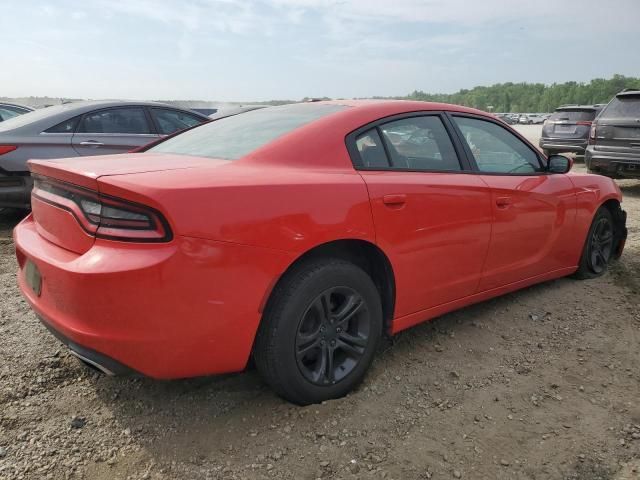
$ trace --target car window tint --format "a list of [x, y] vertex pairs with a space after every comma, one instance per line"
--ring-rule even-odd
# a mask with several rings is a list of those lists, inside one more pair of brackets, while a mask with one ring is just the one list
[[593, 110], [578, 109], [574, 110], [564, 109], [555, 111], [549, 118], [550, 121], [592, 121], [595, 117], [596, 113], [595, 109]]
[[504, 128], [491, 122], [472, 118], [453, 116], [454, 120], [460, 129], [463, 136], [476, 161], [477, 166], [481, 172], [498, 173], [532, 173], [542, 171], [542, 167], [535, 152], [517, 137]]
[[207, 123], [168, 139], [147, 150], [148, 152], [180, 154], [231, 160], [238, 159], [299, 127], [336, 112], [349, 108], [343, 105], [314, 103], [300, 103], [260, 109], [224, 118]]
[[374, 128], [356, 137], [356, 146], [360, 155], [361, 163], [362, 166], [368, 168], [389, 168], [389, 163], [382, 142], [376, 129]]
[[147, 134], [151, 133], [143, 108], [135, 108], [121, 108], [107, 109], [89, 113], [85, 115], [80, 123], [78, 133], [99, 133], [122, 134]]
[[632, 119], [640, 118], [640, 95], [621, 95], [613, 98], [600, 115], [600, 118], [634, 118]]
[[45, 133], [73, 133], [75, 130], [80, 119], [80, 116], [75, 117], [59, 123], [56, 125], [46, 130], [45, 129]]
[[203, 122], [203, 120], [198, 117], [180, 111], [160, 108], [151, 108], [151, 114], [160, 134], [170, 134], [176, 131], [185, 129]]
[[436, 116], [422, 116], [403, 119], [383, 124], [379, 127], [385, 140], [393, 168], [399, 169], [441, 171], [462, 170], [451, 140], [440, 118]]

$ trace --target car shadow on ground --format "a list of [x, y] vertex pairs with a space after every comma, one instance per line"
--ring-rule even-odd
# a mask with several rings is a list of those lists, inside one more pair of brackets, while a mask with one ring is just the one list
[[[254, 367], [238, 374], [182, 380], [160, 381], [143, 378], [130, 379], [104, 376], [96, 373], [92, 379], [103, 408], [109, 410], [122, 429], [130, 429], [136, 442], [160, 464], [169, 456], [171, 460], [188, 461], [197, 455], [210, 456], [216, 449], [225, 454], [229, 444], [234, 445], [237, 454], [251, 454], [246, 442], [251, 442], [255, 432], [267, 432], [287, 417], [317, 412], [318, 405], [302, 408], [290, 404], [279, 398], [264, 384]], [[407, 330], [383, 342], [371, 370], [360, 387], [346, 398], [329, 402], [329, 408], [343, 409], [342, 405], [351, 405], [358, 409], [359, 398], [368, 389], [375, 390], [378, 382], [382, 384], [400, 375], [405, 375], [405, 366], [418, 356], [423, 361], [443, 366], [439, 372], [433, 372], [433, 377], [448, 374], [447, 366], [457, 361], [475, 361], [478, 355], [459, 358], [455, 350], [458, 341], [469, 345], [481, 332], [477, 323], [478, 317], [492, 316], [494, 312], [508, 310], [513, 306], [533, 301], [574, 280], [559, 279], [530, 287], [526, 289], [464, 308]], [[530, 322], [531, 318], [513, 318], [515, 329], [518, 322]], [[534, 311], [529, 315], [543, 317], [546, 311]], [[154, 441], [159, 437], [170, 437], [170, 441]], [[214, 436], [222, 437], [218, 440], [211, 440]], [[443, 354], [442, 349], [449, 350]]]

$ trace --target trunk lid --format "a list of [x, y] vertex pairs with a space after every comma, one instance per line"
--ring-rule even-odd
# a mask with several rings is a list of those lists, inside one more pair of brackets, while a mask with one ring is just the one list
[[35, 182], [32, 197], [32, 211], [37, 232], [49, 241], [65, 249], [82, 255], [94, 245], [97, 227], [89, 221], [79, 205], [82, 198], [97, 199], [100, 188], [98, 179], [102, 177], [193, 168], [205, 165], [210, 165], [217, 161], [207, 158], [160, 154], [138, 153], [79, 158], [28, 161]]

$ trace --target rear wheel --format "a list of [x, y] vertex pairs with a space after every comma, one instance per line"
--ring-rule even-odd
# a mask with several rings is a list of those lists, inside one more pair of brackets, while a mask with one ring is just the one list
[[336, 259], [325, 259], [302, 263], [286, 274], [274, 291], [267, 307], [256, 339], [254, 354], [257, 368], [267, 383], [282, 397], [296, 404], [305, 405], [343, 396], [353, 389], [362, 379], [371, 362], [382, 333], [382, 310], [379, 294], [371, 278], [361, 269], [348, 261]]
[[575, 274], [577, 278], [585, 279], [598, 277], [604, 274], [614, 253], [614, 242], [615, 236], [613, 218], [609, 210], [605, 207], [600, 207], [596, 213], [593, 220], [586, 239], [578, 270]]

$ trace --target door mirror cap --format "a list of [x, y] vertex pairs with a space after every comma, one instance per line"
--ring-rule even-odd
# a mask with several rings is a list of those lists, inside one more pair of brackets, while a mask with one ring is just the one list
[[556, 173], [563, 174], [568, 173], [571, 169], [573, 165], [573, 160], [565, 156], [561, 155], [549, 155], [547, 165], [547, 170], [551, 173]]

